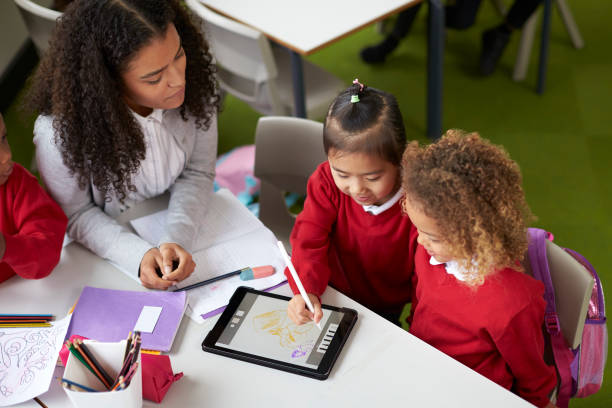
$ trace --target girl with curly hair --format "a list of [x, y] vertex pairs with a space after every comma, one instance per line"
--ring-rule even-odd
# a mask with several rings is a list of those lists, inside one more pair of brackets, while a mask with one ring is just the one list
[[416, 246], [416, 230], [408, 218], [402, 214], [400, 202], [403, 193], [400, 187], [400, 169], [402, 154], [406, 145], [406, 135], [402, 117], [396, 98], [387, 92], [366, 86], [355, 80], [352, 86], [339, 94], [330, 106], [324, 125], [323, 143], [328, 159], [319, 166], [309, 179], [304, 209], [298, 216], [290, 238], [293, 262], [314, 309], [314, 314], [309, 311], [290, 274], [286, 271], [287, 279], [295, 295], [288, 304], [288, 315], [297, 324], [320, 320], [323, 315], [319, 298], [330, 284], [340, 291], [398, 325], [400, 315], [406, 303], [410, 302], [412, 272], [414, 265], [413, 253]]
[[[177, 0], [79, 0], [71, 3], [59, 20], [48, 50], [35, 74], [28, 98], [29, 107], [40, 112], [34, 130], [37, 164], [44, 183], [68, 216], [68, 235], [97, 254], [117, 264], [149, 288], [165, 289], [190, 275], [195, 267], [190, 250], [212, 193], [217, 143], [217, 115], [219, 99], [214, 80], [214, 68], [208, 45]], [[115, 217], [137, 203], [168, 191], [170, 195], [166, 232], [158, 247], [154, 247], [116, 222]], [[179, 266], [172, 270], [173, 261]]]
[[409, 144], [403, 156], [402, 186], [405, 192], [403, 208], [418, 230], [418, 245], [415, 257], [414, 288], [410, 332], [423, 340], [505, 388], [509, 389], [536, 406], [551, 406], [550, 396], [556, 384], [556, 370], [544, 362], [544, 339], [542, 330], [545, 308], [543, 284], [524, 273], [520, 263], [527, 248], [527, 224], [532, 218], [521, 187], [522, 179], [518, 166], [501, 147], [493, 145], [475, 134], [450, 129], [439, 141], [424, 148], [415, 143]]

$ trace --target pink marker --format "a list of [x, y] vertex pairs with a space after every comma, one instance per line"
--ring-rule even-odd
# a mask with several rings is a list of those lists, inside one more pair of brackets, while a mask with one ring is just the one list
[[269, 276], [275, 273], [274, 267], [270, 265], [266, 265], [252, 268], [248, 267], [222, 275], [200, 282], [180, 288], [175, 289], [174, 292], [190, 290], [191, 289], [206, 285], [217, 281], [237, 275], [240, 275], [240, 280], [248, 280], [257, 279]]

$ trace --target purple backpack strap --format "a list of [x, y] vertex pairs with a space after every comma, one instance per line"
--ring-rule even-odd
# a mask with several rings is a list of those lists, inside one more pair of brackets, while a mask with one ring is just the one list
[[572, 391], [572, 378], [570, 366], [573, 359], [573, 354], [567, 345], [560, 328], [559, 319], [556, 310], [554, 289], [550, 275], [546, 252], [546, 240], [552, 240], [552, 235], [545, 230], [534, 228], [529, 228], [529, 237], [528, 254], [530, 263], [534, 277], [543, 283], [545, 287], [544, 297], [546, 302], [545, 319], [545, 327], [550, 336], [551, 344], [558, 373], [560, 377], [559, 387], [557, 397], [557, 406], [562, 408], [568, 406]]
[[560, 332], [560, 325], [557, 313], [556, 313], [554, 288], [552, 282], [549, 271], [546, 253], [546, 240], [548, 240], [550, 235], [547, 231], [536, 228], [528, 228], [529, 234], [528, 254], [530, 263], [534, 277], [543, 283], [545, 287], [544, 297], [546, 302], [545, 321], [546, 328], [549, 334], [554, 335]]

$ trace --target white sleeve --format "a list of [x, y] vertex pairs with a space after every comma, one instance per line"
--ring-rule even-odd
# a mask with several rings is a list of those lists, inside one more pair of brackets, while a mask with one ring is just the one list
[[82, 244], [96, 254], [115, 263], [131, 277], [140, 282], [138, 275], [140, 262], [146, 251], [150, 249], [151, 245], [118, 223], [103, 211], [94, 201], [91, 184], [87, 183], [84, 189], [79, 187], [76, 175], [71, 175], [69, 169], [64, 165], [61, 153], [57, 147], [54, 139], [53, 118], [48, 116], [39, 116], [34, 126], [34, 142], [36, 146], [36, 155], [37, 165], [42, 179], [48, 191], [61, 207], [68, 217], [68, 224], [67, 233], [73, 239]]
[[167, 219], [167, 227], [165, 236], [160, 240], [160, 244], [166, 242], [176, 242], [189, 252], [193, 252], [196, 241], [200, 223], [206, 213], [213, 191], [213, 184], [215, 176], [215, 169], [217, 149], [217, 119], [216, 114], [212, 119], [208, 130], [196, 129], [195, 139], [191, 156], [185, 168], [170, 190], [171, 194]]

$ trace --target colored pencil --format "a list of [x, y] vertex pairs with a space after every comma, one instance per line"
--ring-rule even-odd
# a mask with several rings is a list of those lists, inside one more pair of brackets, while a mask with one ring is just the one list
[[34, 396], [33, 400], [38, 403], [41, 407], [46, 408], [48, 408], [48, 406], [42, 402], [39, 398], [35, 397]]
[[48, 319], [8, 319], [0, 318], [0, 323], [48, 323]]
[[96, 390], [91, 388], [72, 381], [64, 378], [63, 378], [59, 381], [61, 381], [63, 386], [74, 391], [80, 391], [78, 390], [74, 390], [73, 387], [77, 387], [83, 390], [83, 391], [92, 392], [99, 392]]
[[139, 362], [135, 362], [130, 368], [130, 369], [124, 378], [124, 383], [126, 384], [126, 388], [129, 385], [132, 378], [137, 370], [139, 364], [137, 363]]
[[124, 354], [123, 361], [125, 361], [125, 357], [126, 358], [130, 348], [132, 339], [132, 332], [130, 331], [126, 342], [126, 346]]
[[111, 391], [115, 391], [118, 390], [118, 387], [122, 386], [124, 382], [124, 377], [120, 375], [116, 383], [112, 388]]
[[96, 366], [85, 354], [81, 349], [79, 344], [75, 342], [73, 344], [75, 348], [91, 368], [92, 369], [95, 376], [104, 384], [107, 389], [110, 389], [111, 387], [102, 374]]
[[90, 372], [108, 389], [108, 387], [104, 381], [96, 372], [93, 367], [90, 366], [85, 360], [81, 354], [82, 353], [79, 353], [75, 347], [70, 341], [66, 341], [66, 345], [69, 350]]
[[9, 328], [40, 327], [51, 327], [51, 324], [47, 323], [17, 323], [13, 324], [13, 323], [9, 324], [4, 323], [0, 324], [0, 328]]
[[250, 269], [251, 268], [247, 267], [215, 277], [193, 284], [180, 288], [174, 289], [173, 292], [185, 291], [213, 283], [218, 281], [224, 279], [237, 275], [239, 275], [244, 271]]
[[113, 381], [112, 377], [106, 372], [100, 363], [96, 360], [94, 356], [81, 339], [76, 339], [75, 341], [77, 350], [82, 351], [83, 356], [89, 364], [93, 366], [100, 374], [107, 384], [107, 388], [110, 388]]
[[141, 340], [140, 334], [137, 335], [136, 342], [135, 351], [132, 357], [131, 365], [132, 364], [133, 364], [137, 361], [139, 354], [141, 346], [142, 341]]

